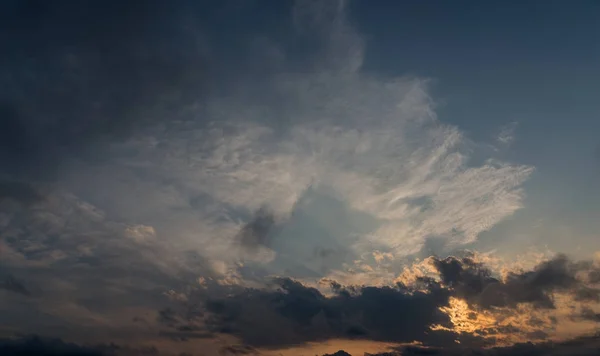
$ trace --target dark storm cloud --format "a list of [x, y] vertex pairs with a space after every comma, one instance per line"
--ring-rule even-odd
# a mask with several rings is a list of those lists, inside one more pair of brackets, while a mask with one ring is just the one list
[[249, 289], [242, 293], [230, 297], [208, 301], [207, 310], [211, 315], [207, 320], [208, 325], [216, 332], [231, 333], [239, 337], [248, 345], [255, 346], [275, 347], [336, 338], [349, 338], [358, 337], [372, 340], [406, 342], [421, 340], [435, 344], [452, 342], [458, 336], [447, 332], [434, 332], [429, 330], [429, 325], [436, 324], [449, 325], [449, 318], [438, 309], [447, 304], [450, 293], [432, 281], [424, 281], [427, 292], [409, 290], [402, 286], [392, 287], [358, 287], [347, 289], [337, 285], [333, 286], [336, 293], [333, 297], [326, 297], [317, 290], [287, 278], [277, 279], [279, 286], [277, 290], [257, 290]]
[[109, 355], [108, 350], [104, 350], [94, 347], [88, 347], [80, 346], [75, 344], [67, 343], [59, 339], [46, 339], [35, 336], [31, 337], [16, 339], [0, 339], [0, 354], [4, 356], [102, 356]]
[[174, 118], [187, 106], [197, 102], [206, 88], [207, 64], [197, 29], [188, 27], [182, 18], [183, 6], [169, 6], [163, 1], [87, 1], [83, 2], [31, 0], [4, 2], [0, 6], [0, 44], [4, 50], [0, 56], [0, 161], [3, 173], [40, 174], [52, 169], [64, 159], [99, 142], [127, 136], [138, 127], [160, 119]]
[[46, 338], [35, 335], [16, 338], [4, 338], [0, 339], [0, 355], [5, 356], [155, 356], [160, 355], [159, 351], [154, 347], [148, 347], [134, 348], [126, 346], [117, 345], [113, 343], [96, 345], [81, 345], [54, 338]]
[[486, 349], [479, 349], [459, 347], [447, 348], [436, 348], [416, 346], [408, 346], [399, 348], [399, 352], [390, 352], [374, 354], [365, 354], [365, 356], [414, 356], [421, 355], [444, 356], [560, 356], [590, 356], [600, 354], [600, 336], [592, 336], [590, 337], [582, 337], [562, 342], [547, 342], [538, 344], [528, 343], [521, 343], [506, 347], [497, 347]]
[[259, 352], [254, 348], [250, 346], [246, 345], [230, 345], [224, 347], [220, 350], [220, 354], [223, 355], [259, 355]]
[[597, 313], [592, 310], [593, 309], [587, 308], [583, 308], [580, 317], [585, 320], [593, 321], [598, 322], [600, 323], [600, 313]]
[[462, 258], [450, 257], [443, 259], [434, 259], [433, 263], [438, 272], [443, 283], [454, 290], [457, 296], [484, 308], [499, 307], [513, 307], [520, 303], [530, 303], [536, 307], [547, 308], [554, 308], [552, 293], [556, 291], [567, 291], [582, 299], [594, 299], [598, 292], [594, 289], [582, 286], [580, 281], [576, 278], [575, 274], [582, 266], [572, 262], [565, 256], [560, 255], [550, 260], [542, 263], [530, 271], [519, 273], [510, 273], [504, 281], [492, 277], [491, 272], [488, 268], [468, 257]]
[[[3, 220], [0, 232], [0, 293], [12, 302], [29, 294], [42, 298], [29, 298], [21, 304], [4, 306], [3, 316], [5, 325], [18, 325], [26, 323], [30, 325], [65, 324], [69, 334], [77, 331], [69, 330], [77, 313], [43, 313], [37, 320], [21, 316], [25, 309], [34, 310], [42, 309], [53, 303], [69, 304], [92, 315], [104, 316], [122, 308], [132, 307], [151, 310], [159, 309], [169, 301], [165, 291], [182, 289], [195, 281], [198, 275], [211, 276], [201, 257], [194, 253], [174, 255], [169, 248], [153, 240], [155, 236], [147, 236], [148, 242], [135, 240], [131, 226], [106, 219], [103, 214], [70, 195], [50, 193], [32, 209], [14, 209], [1, 211], [10, 217]], [[183, 316], [166, 337], [191, 339], [202, 337], [205, 330], [196, 328], [193, 304], [179, 313]], [[1, 272], [4, 265], [6, 273]]]
[[[42, 194], [34, 187], [30, 184], [22, 182], [14, 181], [6, 181], [0, 180], [0, 201], [4, 199], [11, 199], [23, 203], [27, 205], [32, 204], [39, 201], [43, 199]], [[0, 128], [1, 133], [2, 128]]]
[[269, 247], [273, 229], [275, 225], [275, 217], [268, 209], [263, 207], [257, 211], [252, 219], [242, 227], [236, 239], [241, 245], [241, 246], [250, 251], [253, 251], [260, 247]]
[[600, 269], [596, 269], [598, 270], [593, 270], [588, 273], [588, 277], [590, 282], [593, 283], [600, 283]]
[[211, 333], [203, 332], [199, 332], [195, 330], [190, 331], [184, 330], [177, 331], [160, 331], [159, 336], [167, 338], [176, 341], [186, 342], [192, 339], [211, 339], [215, 337], [215, 335]]
[[8, 291], [25, 296], [31, 296], [30, 291], [25, 287], [23, 283], [22, 283], [13, 276], [9, 274], [5, 275], [0, 274], [0, 290], [4, 290]]
[[[430, 330], [432, 325], [451, 327], [449, 316], [440, 311], [440, 307], [448, 306], [451, 296], [466, 300], [474, 310], [494, 308], [498, 313], [502, 310], [509, 312], [522, 303], [539, 308], [554, 308], [553, 297], [556, 292], [567, 293], [579, 300], [594, 301], [597, 291], [575, 277], [576, 273], [595, 267], [590, 262], [574, 262], [560, 255], [552, 259], [541, 263], [529, 271], [511, 273], [502, 280], [495, 278], [487, 267], [469, 257], [431, 258], [438, 273], [439, 280], [423, 277], [419, 278], [415, 285], [407, 286], [400, 284], [393, 286], [345, 286], [333, 281], [330, 286], [334, 296], [325, 296], [320, 291], [288, 278], [276, 278], [276, 289], [259, 289], [235, 287], [224, 287], [220, 292], [211, 289], [208, 294], [190, 297], [202, 300], [205, 307], [205, 323], [212, 332], [234, 334], [249, 346], [274, 348], [336, 338], [349, 338], [393, 342], [405, 342], [420, 341], [428, 345], [438, 345], [446, 347], [455, 344], [454, 340], [460, 340], [463, 346], [478, 346], [495, 342], [493, 337], [484, 335], [530, 332], [520, 330], [518, 326], [496, 327], [492, 330], [481, 330], [482, 337], [444, 330]], [[543, 339], [547, 336], [541, 330], [531, 335]], [[589, 312], [582, 317], [593, 320], [595, 316]], [[535, 327], [535, 319], [527, 325]]]
[[203, 322], [203, 318], [204, 314], [198, 305], [186, 303], [183, 306], [182, 310], [177, 311], [171, 308], [166, 308], [159, 311], [157, 317], [157, 321], [159, 324], [167, 329], [160, 332], [160, 336], [166, 337], [178, 341], [186, 341], [190, 339], [206, 339], [213, 338], [215, 335], [207, 330]]
[[588, 287], [586, 286], [580, 286], [575, 292], [575, 299], [578, 301], [583, 301], [600, 302], [600, 289]]

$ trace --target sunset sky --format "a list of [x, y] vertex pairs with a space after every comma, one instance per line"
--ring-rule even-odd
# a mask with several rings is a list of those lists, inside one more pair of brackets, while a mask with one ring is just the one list
[[371, 353], [454, 355], [591, 355], [600, 353], [600, 85], [600, 4], [596, 1], [338, 1], [236, 0], [218, 1], [100, 0], [78, 1], [6, 0], [0, 4], [0, 355], [323, 355], [342, 350], [356, 356]]

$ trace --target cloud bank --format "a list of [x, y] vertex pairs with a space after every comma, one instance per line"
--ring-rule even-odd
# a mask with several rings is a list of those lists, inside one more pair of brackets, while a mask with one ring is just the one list
[[567, 337], [565, 326], [573, 324], [582, 332], [593, 333], [597, 328], [598, 299], [600, 286], [590, 278], [598, 272], [598, 266], [590, 261], [572, 261], [561, 255], [542, 262], [530, 270], [512, 271], [502, 277], [471, 257], [428, 258], [426, 262], [431, 269], [427, 275], [418, 276], [409, 285], [401, 282], [388, 286], [374, 286], [364, 285], [344, 286], [329, 280], [329, 293], [288, 278], [276, 278], [272, 287], [259, 289], [228, 286], [219, 297], [208, 295], [201, 291], [190, 294], [189, 300], [201, 300], [205, 308], [205, 323], [212, 332], [229, 333], [237, 336], [248, 345], [259, 348], [280, 348], [333, 339], [364, 339], [384, 342], [407, 343], [418, 342], [426, 345], [453, 348], [459, 344], [465, 347], [479, 347], [537, 340], [560, 340]]

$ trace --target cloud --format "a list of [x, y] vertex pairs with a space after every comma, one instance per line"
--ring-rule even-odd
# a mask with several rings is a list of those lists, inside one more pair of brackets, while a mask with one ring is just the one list
[[[284, 219], [292, 213], [310, 188], [378, 222], [371, 231], [336, 232], [335, 221], [306, 221], [332, 231], [332, 239], [337, 245], [348, 246], [347, 260], [336, 264], [351, 263], [350, 256], [359, 256], [375, 248], [401, 256], [409, 255], [419, 249], [427, 238], [437, 236], [459, 244], [471, 241], [519, 208], [522, 196], [519, 186], [532, 171], [531, 167], [494, 162], [477, 165], [469, 161], [469, 141], [458, 128], [445, 125], [437, 120], [426, 80], [415, 78], [379, 79], [360, 71], [365, 45], [350, 25], [341, 2], [328, 4], [300, 4], [291, 11], [296, 25], [289, 36], [320, 42], [307, 65], [303, 59], [285, 57], [279, 66], [261, 80], [247, 82], [241, 77], [235, 79], [235, 89], [222, 96], [202, 92], [202, 105], [165, 112], [148, 107], [157, 119], [122, 136], [112, 136], [108, 150], [98, 151], [97, 160], [84, 160], [64, 171], [61, 186], [100, 206], [107, 214], [138, 224], [151, 226], [183, 249], [194, 250], [215, 263], [234, 264], [239, 256], [231, 247], [242, 236], [258, 236], [247, 232], [253, 218], [249, 212], [267, 209], [279, 219]], [[297, 251], [311, 250], [301, 255], [280, 244], [272, 248], [275, 254], [295, 255], [294, 263], [309, 268], [305, 262], [312, 257], [314, 246]], [[287, 45], [274, 42], [272, 46], [285, 52]], [[309, 68], [300, 75], [294, 69], [296, 65]], [[296, 238], [299, 242], [311, 240], [302, 234]], [[278, 267], [268, 266], [269, 272], [281, 272]], [[263, 55], [250, 51], [249, 58]], [[147, 107], [133, 101], [132, 106]]]
[[257, 350], [247, 345], [231, 345], [223, 347], [220, 351], [220, 354], [225, 355], [258, 355], [259, 353]]
[[[36, 229], [38, 237], [12, 241], [9, 246], [30, 260], [86, 264], [127, 264], [109, 249], [135, 245], [118, 239], [144, 241], [144, 263], [166, 269], [188, 268], [188, 253], [194, 253], [214, 270], [202, 274], [236, 275], [241, 258], [248, 275], [295, 274], [347, 272], [346, 266], [375, 249], [401, 257], [411, 254], [433, 235], [459, 243], [469, 242], [519, 208], [522, 195], [519, 186], [531, 172], [531, 167], [493, 162], [470, 164], [467, 146], [472, 145], [457, 128], [442, 124], [435, 116], [435, 105], [428, 93], [427, 80], [416, 78], [380, 79], [361, 71], [366, 45], [350, 24], [343, 1], [324, 4], [302, 2], [289, 11], [289, 39], [318, 44], [305, 53], [272, 58], [279, 64], [266, 71], [259, 71], [265, 47], [286, 55], [288, 44], [266, 39], [260, 50], [244, 45], [231, 51], [247, 54], [248, 62], [216, 68], [213, 75], [223, 76], [224, 95], [205, 74], [216, 62], [207, 57], [220, 56], [219, 47], [209, 38], [205, 51], [204, 31], [195, 27], [186, 6], [165, 9], [160, 5], [145, 4], [112, 6], [102, 3], [71, 7], [61, 3], [40, 14], [42, 30], [16, 24], [35, 57], [47, 59], [48, 67], [36, 68], [30, 79], [27, 64], [9, 60], [11, 92], [1, 93], [6, 103], [6, 147], [9, 176], [32, 178], [30, 170], [57, 171], [49, 188], [76, 197], [76, 206], [92, 206], [110, 219], [79, 225], [63, 203], [46, 204], [43, 220], [52, 226], [52, 235]], [[268, 216], [293, 223], [303, 199], [320, 194], [317, 205], [335, 201], [339, 204], [321, 216], [303, 217], [306, 230], [272, 229]], [[317, 269], [312, 264], [316, 247], [336, 252]], [[346, 222], [323, 218], [330, 212], [338, 217], [367, 221], [368, 229]], [[101, 56], [78, 33], [94, 33], [93, 41], [109, 52]], [[169, 251], [164, 261], [148, 258], [161, 250]], [[315, 242], [324, 231], [329, 236], [327, 245], [319, 246]], [[16, 95], [28, 91], [40, 92], [39, 96]], [[240, 70], [262, 75], [237, 76]], [[247, 251], [260, 245], [258, 257]], [[11, 8], [31, 15], [32, 9]], [[186, 12], [192, 21], [179, 21]], [[127, 233], [114, 232], [125, 224]], [[13, 219], [12, 227], [24, 234]], [[102, 241], [102, 234], [115, 236]]]
[[103, 356], [109, 354], [101, 349], [93, 347], [86, 347], [64, 342], [56, 339], [45, 339], [33, 336], [33, 337], [18, 339], [0, 339], [0, 354], [8, 356], [81, 356]]
[[1, 289], [15, 293], [25, 296], [29, 296], [30, 294], [29, 290], [18, 280], [14, 276], [10, 275], [6, 275], [4, 276], [0, 276], [0, 289]]
[[451, 356], [473, 355], [488, 356], [551, 356], [566, 355], [581, 356], [594, 355], [600, 353], [600, 339], [597, 335], [590, 337], [582, 337], [563, 342], [552, 342], [536, 344], [530, 343], [522, 343], [507, 347], [497, 347], [485, 349], [474, 349], [457, 347], [449, 349], [414, 346], [401, 347], [399, 352], [393, 352], [378, 354], [364, 354], [371, 356], [399, 356], [428, 355]]
[[64, 341], [64, 340], [56, 338], [47, 338], [34, 335], [15, 338], [4, 338], [0, 339], [0, 351], [2, 355], [11, 356], [146, 356], [167, 355], [180, 354], [176, 352], [160, 353], [155, 347], [147, 347], [133, 348], [112, 343], [108, 344], [88, 345], [81, 345]]
[[[123, 335], [131, 333], [153, 335], [160, 333], [162, 327], [150, 317], [148, 324], [133, 322], [133, 317], [142, 316], [168, 304], [170, 298], [164, 292], [186, 288], [201, 274], [208, 278], [212, 276], [209, 266], [194, 254], [183, 254], [160, 242], [152, 227], [119, 222], [108, 218], [104, 212], [70, 194], [55, 191], [50, 193], [32, 208], [5, 209], [6, 218], [0, 234], [2, 253], [2, 267], [8, 271], [0, 276], [0, 288], [13, 293], [2, 293], [0, 312], [6, 322], [17, 330], [64, 337], [71, 340], [92, 335], [102, 335], [107, 330], [121, 330]], [[177, 330], [177, 337], [189, 339], [202, 337], [203, 329], [197, 329], [193, 318], [193, 306], [189, 306], [188, 314]], [[164, 337], [175, 338], [172, 331]], [[21, 284], [13, 275], [27, 282]], [[29, 295], [33, 298], [22, 298]]]
[[[100, 1], [84, 4], [32, 2], [2, 5], [0, 29], [11, 25], [14, 36], [0, 38], [7, 54], [0, 58], [0, 216], [0, 245], [4, 266], [43, 293], [43, 298], [24, 298], [0, 309], [21, 331], [59, 332], [73, 338], [115, 330], [124, 335], [142, 334], [180, 340], [208, 339], [216, 335], [230, 334], [253, 346], [280, 346], [338, 337], [410, 342], [417, 338], [435, 343], [452, 343], [458, 332], [428, 329], [433, 324], [452, 329], [451, 317], [439, 308], [452, 306], [452, 296], [479, 299], [473, 267], [462, 261], [457, 281], [419, 279], [419, 289], [385, 282], [396, 280], [406, 259], [434, 237], [456, 247], [471, 242], [519, 209], [524, 195], [521, 186], [534, 168], [495, 160], [475, 161], [469, 153], [482, 144], [470, 141], [459, 128], [438, 121], [426, 78], [382, 78], [362, 70], [367, 42], [354, 30], [343, 1], [297, 3], [281, 20], [277, 36], [248, 30], [238, 24], [262, 20], [228, 7], [215, 6], [200, 10], [191, 2], [174, 6], [141, 3], [116, 5]], [[499, 285], [535, 285], [543, 297], [559, 288], [531, 282], [532, 276]], [[308, 286], [322, 278], [336, 280], [333, 296]], [[21, 294], [28, 290], [12, 279], [3, 286]], [[593, 289], [579, 289], [579, 298], [593, 299]], [[204, 28], [203, 23], [219, 23], [220, 30]], [[281, 276], [275, 289], [269, 284], [273, 275]], [[157, 318], [144, 313], [160, 310]]]
[[[116, 5], [98, 1], [82, 4], [72, 4], [60, 0], [50, 5], [36, 0], [25, 3], [3, 3], [2, 29], [12, 34], [1, 38], [2, 47], [9, 49], [1, 58], [0, 123], [0, 160], [4, 172], [46, 179], [57, 173], [67, 158], [82, 158], [96, 151], [96, 144], [128, 137], [139, 126], [154, 122], [156, 114], [164, 113], [172, 106], [186, 106], [196, 101], [204, 87], [207, 70], [202, 64], [205, 58], [197, 34], [172, 23], [150, 20], [157, 14], [174, 21], [178, 18], [178, 9], [158, 4], [138, 3]], [[172, 37], [178, 38], [180, 46], [173, 46]], [[194, 97], [188, 95], [193, 91]]]
[[537, 266], [531, 271], [521, 273], [515, 272], [509, 273], [503, 282], [493, 277], [489, 269], [467, 257], [460, 259], [450, 257], [442, 260], [433, 258], [433, 264], [440, 274], [442, 282], [456, 291], [458, 296], [485, 308], [515, 306], [519, 303], [531, 303], [538, 307], [547, 308], [553, 308], [554, 306], [551, 296], [552, 292], [564, 290], [568, 290], [577, 294], [579, 298], [586, 299], [593, 296], [595, 289], [576, 289], [583, 283], [576, 278], [578, 266], [572, 264], [565, 255], [560, 255]]
[[9, 199], [29, 205], [39, 201], [43, 199], [42, 194], [30, 184], [24, 182], [12, 181], [0, 181], [0, 200]]
[[[594, 299], [578, 297], [581, 287], [595, 289], [584, 277], [595, 266], [589, 261], [572, 261], [561, 254], [544, 262], [527, 271], [514, 271], [503, 277], [495, 277], [488, 267], [470, 257], [440, 259], [432, 256], [428, 261], [433, 267], [432, 274], [419, 276], [410, 284], [399, 283], [394, 286], [344, 286], [334, 281], [329, 282], [333, 294], [327, 296], [317, 289], [288, 278], [276, 278], [274, 287], [263, 289], [242, 289], [234, 287], [224, 290], [220, 297], [193, 293], [190, 298], [206, 306], [206, 325], [212, 332], [232, 334], [240, 338], [245, 344], [255, 347], [278, 348], [331, 339], [364, 339], [385, 342], [406, 343], [416, 341], [432, 346], [454, 347], [458, 339], [463, 346], [496, 345], [534, 339], [564, 339], [567, 334], [560, 335], [562, 324], [568, 325], [570, 321], [586, 319], [595, 322], [594, 310], [600, 307]], [[594, 330], [594, 323], [587, 325], [588, 331]]]
[[449, 295], [447, 291], [434, 284], [430, 284], [427, 292], [408, 291], [399, 287], [359, 287], [351, 291], [338, 287], [335, 296], [326, 297], [317, 290], [283, 277], [277, 281], [279, 287], [275, 290], [248, 290], [223, 299], [208, 300], [206, 305], [209, 316], [207, 323], [212, 330], [219, 332], [232, 333], [249, 345], [257, 347], [275, 347], [336, 338], [367, 338], [371, 340], [405, 342], [424, 338], [434, 343], [443, 341], [452, 342], [453, 336], [445, 332], [432, 332], [430, 336], [426, 336], [431, 324], [449, 324], [449, 318], [439, 311], [439, 307], [447, 304]]
[[581, 316], [584, 320], [585, 319], [593, 321], [600, 322], [600, 313], [597, 313], [592, 310], [593, 309], [588, 308], [584, 308], [582, 311]]
[[238, 239], [243, 248], [253, 251], [261, 247], [269, 247], [270, 243], [270, 234], [275, 222], [275, 217], [265, 208], [260, 208], [255, 214], [252, 220], [245, 224], [241, 229], [238, 236]]

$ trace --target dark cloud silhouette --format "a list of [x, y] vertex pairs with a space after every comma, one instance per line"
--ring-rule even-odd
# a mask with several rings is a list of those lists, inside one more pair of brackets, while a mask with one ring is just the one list
[[177, 330], [179, 331], [160, 331], [159, 336], [168, 338], [175, 341], [181, 341], [183, 342], [188, 341], [191, 339], [209, 339], [214, 338], [214, 334], [205, 332], [195, 331]]
[[275, 225], [275, 217], [268, 209], [263, 207], [257, 211], [251, 221], [250, 221], [244, 225], [238, 235], [237, 240], [244, 248], [250, 251], [253, 251], [260, 247], [269, 247], [272, 235], [271, 233]]
[[[4, 199], [11, 199], [18, 202], [28, 205], [35, 203], [43, 199], [43, 195], [32, 185], [28, 183], [16, 181], [4, 181], [0, 180], [0, 201]], [[0, 132], [2, 132], [2, 128], [0, 126]], [[0, 141], [3, 141], [1, 137], [0, 136]]]
[[[521, 343], [506, 347], [480, 348], [468, 348], [457, 346], [451, 348], [447, 348], [416, 346], [405, 346], [397, 348], [397, 351], [392, 351], [373, 354], [365, 352], [364, 356], [423, 356], [427, 355], [436, 356], [560, 356], [590, 356], [600, 354], [600, 336], [596, 335], [594, 336], [581, 337], [561, 342], [547, 342], [536, 344], [530, 342], [526, 343]], [[322, 356], [331, 356], [336, 355], [351, 356], [350, 354], [342, 350], [332, 354], [326, 354]]]
[[597, 270], [593, 270], [588, 273], [588, 278], [591, 283], [600, 283], [600, 269], [595, 269]]
[[497, 347], [486, 349], [457, 347], [451, 348], [436, 348], [416, 346], [408, 346], [399, 348], [399, 352], [394, 352], [375, 354], [365, 354], [365, 356], [405, 356], [428, 355], [451, 356], [559, 356], [590, 356], [600, 354], [600, 336], [594, 336], [582, 337], [562, 342], [547, 342], [536, 344], [530, 342], [526, 343], [521, 343], [506, 347]]
[[119, 345], [113, 343], [93, 345], [80, 345], [72, 343], [56, 338], [47, 338], [34, 335], [14, 338], [0, 338], [0, 355], [5, 356], [157, 356], [161, 354], [155, 347], [142, 347], [138, 348]]
[[409, 290], [402, 286], [390, 287], [365, 287], [345, 288], [338, 285], [334, 286], [335, 296], [327, 298], [316, 289], [305, 286], [298, 282], [287, 278], [281, 278], [277, 280], [279, 288], [275, 290], [258, 290], [250, 289], [233, 296], [217, 300], [209, 300], [206, 307], [210, 315], [206, 322], [213, 331], [231, 333], [239, 337], [248, 345], [274, 347], [335, 338], [349, 338], [358, 337], [373, 340], [405, 342], [416, 340], [423, 340], [434, 344], [452, 342], [458, 336], [448, 332], [436, 332], [428, 330], [430, 324], [439, 324], [449, 326], [449, 318], [438, 309], [447, 304], [450, 293], [433, 281], [424, 281], [427, 292]]
[[247, 98], [250, 104], [267, 107], [284, 106], [274, 103], [275, 90], [256, 90], [259, 84], [268, 81], [277, 61], [270, 44], [258, 45], [251, 24], [262, 25], [262, 16], [248, 17], [246, 11], [250, 8], [260, 14], [266, 9], [282, 12], [281, 21], [290, 16], [291, 2], [250, 3], [243, 6], [231, 6], [231, 1], [196, 2], [189, 0], [174, 2], [155, 1], [113, 1], [93, 0], [84, 2], [28, 0], [24, 1], [4, 1], [0, 3], [0, 46], [4, 49], [0, 55], [0, 173], [43, 179], [56, 171], [70, 158], [86, 158], [97, 161], [106, 157], [101, 149], [107, 143], [118, 142], [151, 127], [162, 133], [192, 118], [197, 128], [203, 124], [202, 110], [210, 99], [225, 93]]
[[174, 326], [174, 324], [176, 324], [178, 319], [176, 313], [173, 309], [169, 308], [165, 308], [165, 309], [159, 311], [157, 319], [158, 322], [169, 326]]
[[9, 274], [4, 276], [0, 275], [0, 289], [5, 290], [25, 296], [30, 296], [30, 291], [18, 280], [12, 275]]
[[158, 311], [157, 322], [168, 329], [160, 331], [160, 336], [165, 337], [179, 341], [186, 341], [190, 339], [205, 339], [212, 338], [216, 335], [206, 329], [202, 322], [203, 312], [198, 309], [196, 305], [184, 305], [183, 310], [178, 312], [171, 308], [166, 308]]
[[[541, 329], [537, 331], [521, 330], [518, 325], [499, 327], [483, 332], [479, 336], [440, 329], [431, 331], [431, 325], [451, 326], [449, 316], [440, 311], [440, 307], [448, 306], [451, 297], [466, 300], [474, 310], [494, 308], [496, 312], [513, 310], [518, 304], [528, 304], [536, 308], [546, 309], [554, 307], [553, 296], [555, 292], [568, 293], [576, 300], [593, 301], [598, 291], [576, 278], [577, 273], [593, 267], [590, 263], [570, 261], [567, 257], [560, 255], [536, 266], [532, 270], [511, 273], [502, 280], [493, 276], [489, 268], [469, 257], [431, 258], [432, 262], [439, 275], [439, 280], [428, 277], [420, 277], [415, 285], [407, 286], [401, 284], [386, 287], [366, 286], [344, 286], [333, 280], [330, 285], [334, 295], [327, 297], [318, 290], [288, 278], [276, 278], [276, 289], [233, 289], [217, 298], [215, 294], [205, 298], [206, 312], [206, 324], [211, 331], [236, 335], [248, 345], [256, 347], [278, 347], [336, 338], [353, 338], [392, 342], [406, 342], [419, 341], [429, 345], [449, 346], [455, 344], [455, 340], [460, 340], [463, 346], [493, 344], [494, 338], [485, 336], [488, 331], [494, 334], [526, 333], [530, 339], [544, 339], [548, 336]], [[583, 318], [593, 319], [598, 316], [588, 313]], [[531, 319], [527, 325], [535, 326], [537, 320]]]
[[585, 286], [580, 286], [575, 292], [575, 299], [579, 301], [583, 301], [600, 302], [600, 290], [596, 288], [593, 288]]
[[587, 308], [583, 308], [581, 315], [581, 318], [585, 319], [583, 320], [588, 320], [598, 322], [600, 323], [600, 313], [597, 313], [592, 310], [593, 309]]
[[222, 355], [259, 355], [259, 351], [254, 348], [250, 346], [246, 345], [229, 345], [220, 349], [219, 353]]
[[16, 339], [0, 339], [0, 354], [4, 356], [102, 356], [114, 354], [111, 350], [94, 347], [87, 347], [65, 342], [59, 339], [47, 339], [34, 336]]
[[546, 308], [554, 308], [552, 293], [556, 291], [569, 291], [577, 295], [581, 298], [593, 298], [597, 290], [581, 288], [581, 282], [575, 276], [576, 272], [580, 270], [582, 266], [572, 262], [563, 254], [558, 256], [537, 266], [531, 271], [519, 273], [510, 273], [504, 282], [491, 276], [491, 272], [488, 268], [469, 257], [460, 258], [450, 257], [443, 259], [434, 259], [433, 263], [438, 272], [443, 283], [454, 290], [456, 294], [472, 303], [485, 308], [514, 306], [518, 303], [530, 303], [537, 307]]
[[170, 6], [160, 1], [91, 1], [81, 2], [29, 0], [20, 2], [3, 2], [0, 6], [0, 45], [5, 49], [0, 56], [0, 159], [2, 173], [17, 174], [34, 174], [37, 178], [54, 169], [67, 157], [83, 154], [96, 143], [126, 137], [138, 127], [155, 122], [159, 118], [163, 123], [200, 100], [205, 89], [208, 75], [206, 55], [199, 39], [198, 29], [191, 28], [182, 18], [183, 6]]

